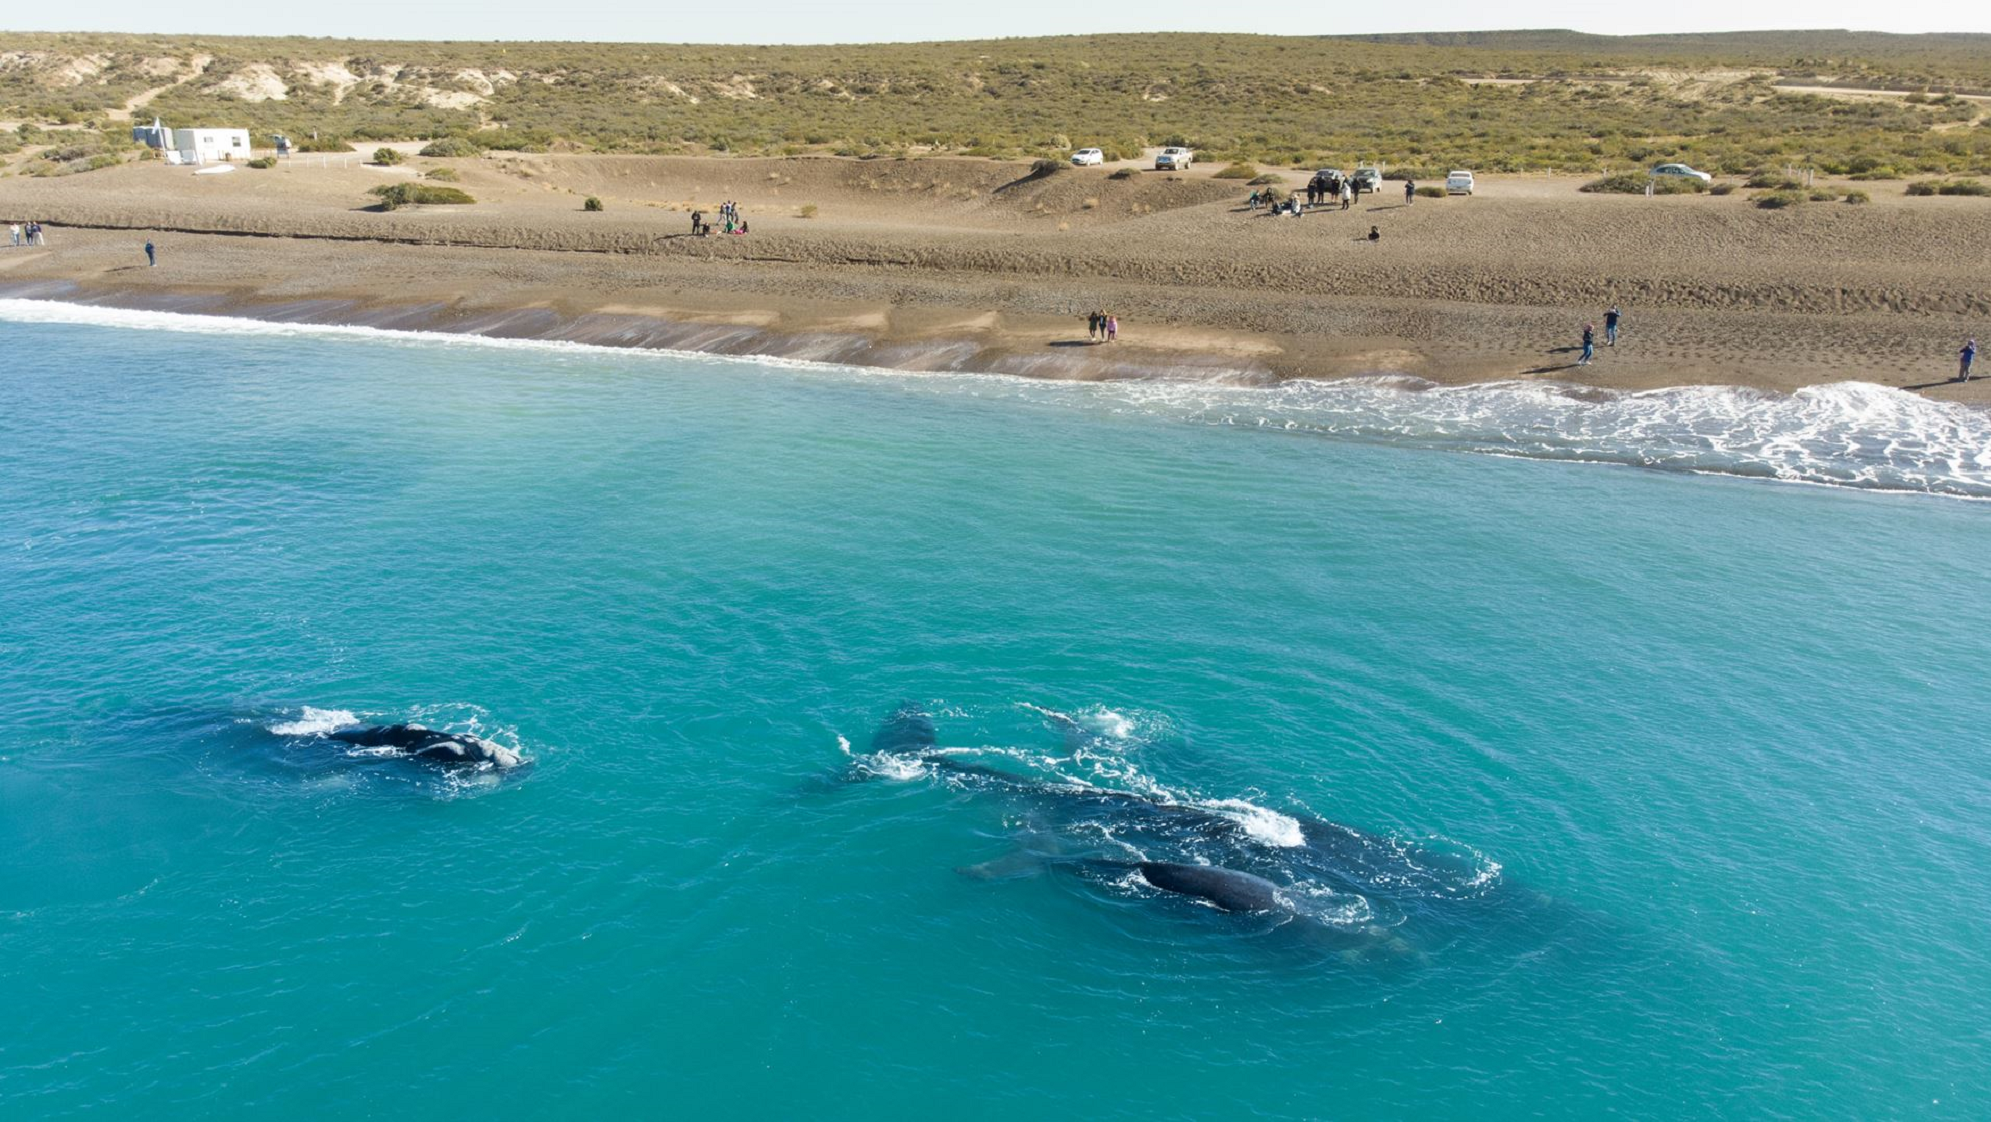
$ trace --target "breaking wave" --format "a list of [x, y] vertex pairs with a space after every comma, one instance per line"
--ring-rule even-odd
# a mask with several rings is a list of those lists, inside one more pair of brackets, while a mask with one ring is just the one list
[[1991, 500], [1991, 412], [1856, 380], [1808, 387], [1787, 394], [1728, 386], [1686, 386], [1644, 391], [1621, 391], [1542, 381], [1513, 381], [1451, 386], [1399, 375], [1259, 384], [1232, 378], [1174, 378], [1078, 383], [987, 373], [909, 372], [767, 355], [741, 356], [603, 346], [556, 339], [523, 339], [122, 309], [34, 299], [2, 298], [0, 321], [275, 337], [307, 336], [450, 347], [471, 346], [556, 353], [656, 357], [777, 369], [856, 379], [895, 377], [924, 392], [976, 394], [1208, 424], [1522, 458], [1629, 465], [1647, 469]]

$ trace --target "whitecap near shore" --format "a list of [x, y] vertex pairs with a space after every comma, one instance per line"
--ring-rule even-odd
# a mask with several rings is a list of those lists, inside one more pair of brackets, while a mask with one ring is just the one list
[[333, 338], [412, 345], [522, 349], [579, 355], [647, 355], [855, 377], [895, 376], [948, 393], [964, 384], [1041, 404], [1142, 413], [1166, 419], [1522, 458], [1617, 464], [1661, 470], [1991, 500], [1991, 412], [1870, 383], [1851, 381], [1805, 387], [1788, 394], [1731, 386], [1688, 386], [1626, 392], [1543, 381], [1500, 381], [1450, 386], [1399, 375], [1272, 382], [1210, 369], [1158, 372], [1156, 377], [1074, 382], [997, 373], [859, 366], [779, 355], [734, 354], [349, 325], [302, 323], [85, 305], [38, 299], [0, 298], [0, 322], [62, 324], [190, 333]]

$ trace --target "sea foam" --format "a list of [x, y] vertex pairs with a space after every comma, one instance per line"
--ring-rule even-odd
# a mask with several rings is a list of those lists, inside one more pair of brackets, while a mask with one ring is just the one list
[[1209, 424], [1510, 457], [1615, 464], [1659, 470], [1991, 500], [1991, 412], [1856, 380], [1812, 386], [1787, 394], [1729, 386], [1688, 386], [1628, 392], [1545, 381], [1511, 381], [1448, 386], [1398, 374], [1260, 385], [1222, 377], [1059, 382], [1007, 374], [897, 371], [778, 356], [742, 356], [342, 325], [309, 324], [0, 298], [0, 320], [238, 336], [338, 338], [409, 345], [484, 347], [568, 355], [646, 356], [806, 372], [845, 378], [895, 377], [934, 393], [972, 391], [1048, 404]]

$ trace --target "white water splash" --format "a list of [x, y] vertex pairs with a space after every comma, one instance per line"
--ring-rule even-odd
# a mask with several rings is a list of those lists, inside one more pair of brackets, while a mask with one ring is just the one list
[[306, 706], [296, 719], [272, 723], [266, 727], [269, 732], [277, 736], [298, 737], [323, 736], [332, 732], [362, 723], [360, 718], [352, 712], [343, 710], [323, 710]]

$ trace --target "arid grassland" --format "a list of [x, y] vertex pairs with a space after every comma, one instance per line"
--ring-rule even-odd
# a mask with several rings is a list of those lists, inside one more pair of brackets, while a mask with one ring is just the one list
[[[1094, 36], [866, 46], [774, 47], [540, 43], [435, 43], [86, 34], [6, 34], [0, 57], [0, 120], [11, 126], [0, 153], [62, 142], [56, 169], [12, 161], [16, 171], [88, 170], [124, 153], [127, 121], [157, 115], [171, 124], [251, 127], [261, 145], [277, 131], [342, 151], [347, 143], [464, 137], [477, 148], [648, 153], [1054, 156], [1077, 145], [1099, 145], [1112, 158], [1180, 140], [1204, 157], [1286, 167], [1374, 160], [1427, 172], [1465, 165], [1488, 171], [1585, 171], [1679, 159], [1721, 174], [1804, 165], [1834, 176], [1991, 173], [1991, 36], [1804, 32], [1614, 38], [1548, 31], [1328, 38], [1177, 34]], [[44, 133], [51, 126], [81, 126], [85, 135]]]

